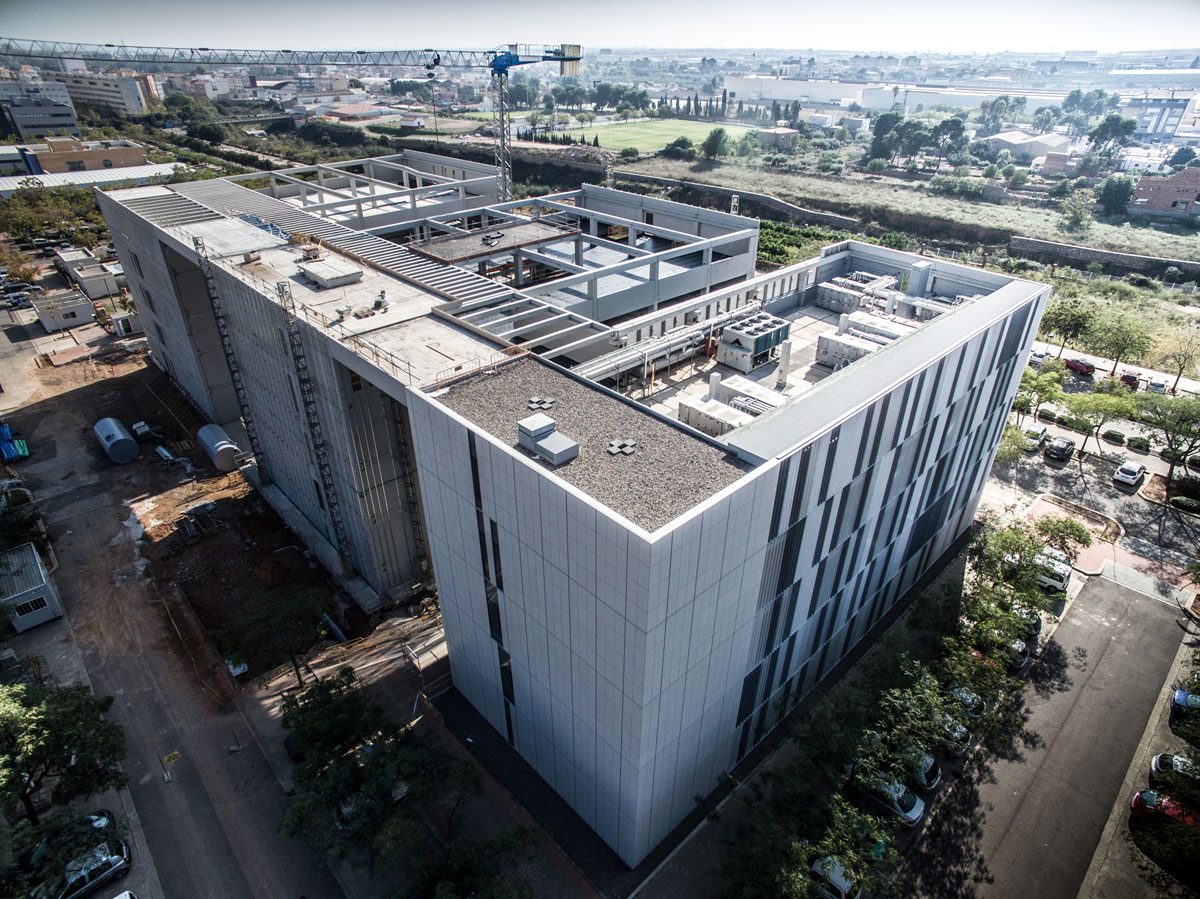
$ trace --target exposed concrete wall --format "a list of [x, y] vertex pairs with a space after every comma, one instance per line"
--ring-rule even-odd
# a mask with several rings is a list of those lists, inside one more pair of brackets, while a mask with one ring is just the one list
[[1116, 252], [1069, 244], [1015, 236], [1009, 242], [1009, 253], [1034, 258], [1044, 262], [1062, 262], [1066, 264], [1096, 262], [1109, 266], [1160, 275], [1168, 266], [1175, 266], [1191, 276], [1200, 275], [1200, 262]]

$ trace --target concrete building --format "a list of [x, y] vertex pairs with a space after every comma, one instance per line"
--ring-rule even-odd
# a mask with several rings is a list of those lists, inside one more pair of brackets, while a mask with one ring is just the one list
[[56, 589], [34, 544], [27, 543], [0, 553], [0, 601], [11, 610], [9, 622], [18, 634], [40, 624], [63, 616], [63, 610]]
[[368, 612], [404, 599], [413, 579], [433, 574], [437, 581], [455, 685], [534, 770], [631, 866], [642, 860], [779, 721], [951, 547], [970, 523], [1050, 288], [986, 271], [846, 240], [811, 260], [756, 277], [757, 220], [597, 187], [359, 228], [225, 179], [97, 194], [124, 264], [155, 361], [255, 457], [244, 471]]
[[89, 298], [79, 291], [69, 290], [65, 291], [55, 291], [32, 301], [39, 322], [47, 333], [55, 333], [89, 323], [95, 320], [95, 310]]
[[1133, 119], [1138, 123], [1133, 135], [1134, 140], [1144, 142], [1173, 141], [1190, 103], [1196, 94], [1195, 90], [1179, 91], [1145, 91], [1139, 96], [1130, 97], [1122, 102], [1120, 112], [1124, 117]]
[[25, 155], [30, 174], [47, 174], [102, 170], [147, 165], [145, 147], [133, 141], [121, 139], [116, 140], [88, 141], [70, 137], [47, 137], [41, 145], [27, 148], [30, 152]]
[[1200, 167], [1189, 167], [1171, 177], [1143, 176], [1135, 188], [1133, 199], [1127, 208], [1130, 215], [1164, 219], [1195, 219], [1200, 217]]
[[990, 148], [997, 152], [1008, 150], [1016, 162], [1029, 163], [1038, 157], [1042, 157], [1052, 153], [1070, 152], [1071, 140], [1065, 135], [1054, 133], [1033, 133], [1014, 130], [1010, 130], [993, 135], [984, 139]]
[[48, 79], [64, 83], [73, 103], [105, 107], [127, 115], [141, 115], [147, 111], [148, 101], [143, 91], [142, 81], [136, 75], [106, 74], [86, 72], [82, 73], [49, 73]]
[[2, 79], [0, 85], [0, 123], [6, 133], [18, 135], [23, 141], [51, 134], [79, 134], [79, 128], [75, 110], [65, 86], [59, 82], [28, 79]]
[[90, 301], [117, 294], [127, 285], [122, 266], [118, 263], [101, 263], [91, 251], [83, 248], [57, 249], [54, 254], [54, 266], [61, 271]]
[[758, 138], [762, 146], [789, 149], [794, 148], [800, 132], [795, 129], [780, 126], [758, 130]]

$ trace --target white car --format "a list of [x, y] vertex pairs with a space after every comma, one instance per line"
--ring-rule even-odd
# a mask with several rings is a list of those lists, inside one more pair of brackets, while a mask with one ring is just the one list
[[1167, 390], [1167, 386], [1165, 381], [1156, 379], [1152, 379], [1147, 382], [1146, 390], [1152, 393], [1165, 394]]
[[863, 894], [862, 888], [857, 886], [854, 878], [846, 872], [844, 865], [836, 858], [828, 856], [815, 860], [811, 867], [814, 884], [818, 895], [827, 899], [859, 899]]
[[1136, 486], [1140, 483], [1146, 472], [1146, 466], [1142, 463], [1131, 460], [1126, 460], [1114, 472], [1112, 477], [1115, 482]]
[[1070, 582], [1071, 566], [1066, 562], [1044, 553], [1036, 557], [1035, 562], [1040, 566], [1037, 581], [1038, 586], [1049, 592], [1065, 592], [1068, 588]]
[[1040, 367], [1043, 362], [1047, 359], [1048, 353], [1040, 351], [1034, 350], [1030, 353], [1028, 364], [1034, 367]]
[[1025, 450], [1031, 452], [1038, 450], [1046, 440], [1048, 435], [1048, 430], [1046, 425], [1034, 425], [1025, 429], [1022, 435], [1025, 441]]
[[899, 782], [894, 780], [889, 783], [880, 783], [866, 791], [868, 796], [882, 809], [899, 819], [905, 827], [915, 827], [924, 815], [925, 803], [909, 789]]

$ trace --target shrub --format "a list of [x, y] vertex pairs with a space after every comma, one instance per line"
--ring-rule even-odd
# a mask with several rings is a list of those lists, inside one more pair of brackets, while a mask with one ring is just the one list
[[1191, 468], [1195, 468], [1200, 469], [1200, 455], [1196, 455], [1190, 457], [1187, 461], [1187, 466]]
[[1146, 437], [1134, 436], [1127, 439], [1126, 445], [1131, 449], [1140, 452], [1148, 452], [1150, 448], [1150, 442]]
[[1184, 456], [1179, 452], [1164, 448], [1160, 453], [1161, 458], [1169, 463], [1182, 464], [1185, 460]]
[[1105, 431], [1102, 436], [1104, 440], [1116, 444], [1121, 445], [1125, 443], [1125, 435], [1119, 431], [1110, 429]]
[[876, 158], [869, 161], [866, 166], [868, 171], [874, 173], [880, 173], [886, 170], [887, 164], [885, 160]]
[[1049, 409], [1040, 409], [1037, 416], [1039, 420], [1050, 422], [1056, 422], [1058, 417], [1054, 411]]
[[1189, 497], [1176, 495], [1170, 501], [1172, 506], [1183, 511], [1195, 514], [1200, 514], [1200, 500], [1194, 499]]
[[1057, 424], [1065, 428], [1082, 433], [1089, 433], [1092, 429], [1092, 425], [1085, 419], [1074, 417], [1068, 414], [1057, 416], [1056, 420]]
[[620, 159], [629, 160], [635, 160], [639, 158], [640, 154], [636, 148], [630, 147], [622, 149], [618, 155]]
[[1182, 477], [1174, 480], [1173, 485], [1175, 494], [1192, 499], [1200, 500], [1200, 478], [1192, 477]]

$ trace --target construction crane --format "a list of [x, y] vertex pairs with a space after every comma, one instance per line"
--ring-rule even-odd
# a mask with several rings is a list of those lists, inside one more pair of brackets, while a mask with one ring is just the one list
[[424, 68], [431, 78], [436, 68], [482, 68], [490, 71], [496, 99], [497, 133], [496, 147], [497, 191], [501, 201], [510, 200], [512, 195], [512, 165], [508, 97], [509, 70], [517, 66], [546, 62], [559, 63], [561, 75], [577, 75], [581, 57], [581, 46], [576, 44], [548, 45], [510, 44], [495, 50], [293, 50], [285, 49], [263, 50], [163, 47], [73, 43], [0, 37], [0, 57], [61, 60], [68, 59], [142, 65], [283, 66], [294, 68], [318, 66], [367, 66]]

